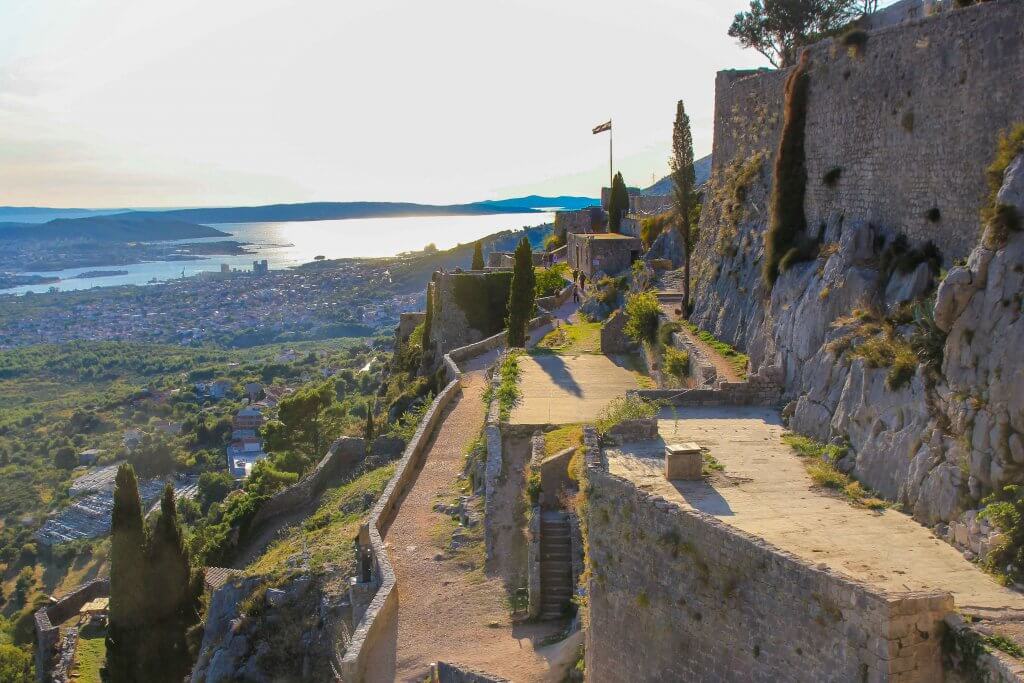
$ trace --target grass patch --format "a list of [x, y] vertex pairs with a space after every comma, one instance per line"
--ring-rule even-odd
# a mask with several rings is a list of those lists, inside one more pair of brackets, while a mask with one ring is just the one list
[[730, 345], [717, 339], [709, 332], [702, 330], [692, 323], [683, 321], [691, 333], [718, 353], [729, 363], [741, 380], [747, 379], [747, 369], [749, 362], [749, 356], [740, 352]]
[[575, 447], [582, 446], [583, 442], [583, 426], [580, 424], [572, 424], [562, 426], [545, 434], [545, 457], [550, 457], [570, 447]]
[[100, 672], [105, 663], [106, 650], [105, 645], [105, 631], [101, 628], [94, 626], [90, 626], [80, 630], [78, 646], [76, 652], [76, 662], [75, 669], [77, 676], [73, 679], [81, 683], [102, 683]]
[[632, 395], [614, 399], [607, 405], [595, 423], [598, 433], [602, 435], [606, 434], [614, 427], [623, 422], [631, 420], [652, 418], [657, 415], [659, 407], [657, 403], [644, 400]]
[[725, 466], [719, 461], [706, 449], [702, 449], [702, 456], [703, 460], [702, 469], [702, 474], [705, 476], [709, 476], [715, 472], [721, 472], [725, 470]]
[[982, 210], [982, 223], [984, 231], [984, 241], [989, 245], [997, 248], [1005, 244], [1011, 230], [1019, 230], [1021, 226], [1020, 219], [1013, 207], [998, 204], [997, 195], [1003, 184], [1005, 172], [1017, 155], [1024, 151], [1024, 121], [1000, 135], [994, 159], [986, 170], [986, 176], [989, 193]]
[[323, 494], [317, 511], [301, 523], [285, 531], [283, 537], [277, 540], [254, 562], [246, 570], [246, 574], [261, 576], [280, 576], [288, 572], [288, 560], [308, 552], [310, 556], [310, 565], [315, 571], [323, 568], [326, 564], [353, 554], [352, 542], [358, 532], [358, 527], [394, 473], [394, 463], [366, 473], [334, 489], [330, 489]]
[[870, 490], [838, 469], [834, 464], [848, 453], [848, 447], [832, 444], [824, 444], [803, 435], [788, 433], [782, 437], [783, 442], [792, 448], [798, 456], [805, 458], [805, 469], [815, 485], [832, 490], [842, 495], [853, 504], [873, 510], [879, 511], [891, 507], [888, 502], [874, 496]]
[[502, 421], [508, 421], [512, 408], [517, 405], [521, 395], [518, 386], [518, 382], [521, 375], [521, 369], [519, 365], [518, 358], [522, 351], [512, 350], [506, 354], [498, 369], [499, 377], [499, 382], [496, 390], [493, 384], [489, 386], [484, 395], [484, 402], [489, 405], [492, 400], [497, 400], [499, 404], [499, 416]]
[[572, 355], [585, 353], [596, 354], [601, 353], [600, 340], [601, 322], [592, 322], [581, 321], [569, 324], [560, 324], [539, 341], [534, 353], [554, 353]]

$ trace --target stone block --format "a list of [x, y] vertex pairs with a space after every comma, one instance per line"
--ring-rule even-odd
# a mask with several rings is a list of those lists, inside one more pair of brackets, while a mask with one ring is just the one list
[[702, 454], [699, 446], [692, 442], [678, 444], [671, 444], [666, 446], [665, 457], [665, 475], [667, 480], [699, 480], [702, 476]]

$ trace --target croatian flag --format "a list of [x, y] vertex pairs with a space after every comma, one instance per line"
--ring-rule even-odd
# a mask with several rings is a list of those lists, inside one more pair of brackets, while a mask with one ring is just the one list
[[610, 131], [612, 127], [612, 122], [610, 119], [609, 121], [601, 124], [593, 128], [593, 134], [598, 134], [606, 131]]

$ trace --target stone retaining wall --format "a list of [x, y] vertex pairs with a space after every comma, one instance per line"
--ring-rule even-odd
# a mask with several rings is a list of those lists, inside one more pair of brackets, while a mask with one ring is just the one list
[[744, 382], [729, 382], [721, 381], [713, 388], [700, 388], [684, 390], [637, 390], [631, 393], [645, 400], [660, 401], [669, 406], [684, 407], [743, 406], [758, 406], [779, 407], [782, 401], [782, 387], [776, 379], [762, 375], [752, 375]]
[[342, 474], [353, 470], [366, 455], [366, 444], [363, 438], [342, 437], [334, 442], [316, 467], [298, 482], [276, 493], [259, 508], [249, 527], [254, 530], [267, 521], [282, 514], [292, 513], [313, 501], [323, 490], [328, 482]]
[[681, 332], [672, 333], [673, 344], [676, 348], [687, 351], [689, 358], [689, 376], [695, 380], [700, 386], [709, 386], [714, 385], [717, 379], [717, 370], [702, 348], [696, 344], [685, 334]]
[[34, 615], [36, 646], [36, 678], [42, 683], [48, 683], [51, 679], [51, 670], [60, 640], [60, 625], [77, 614], [84, 605], [94, 599], [110, 595], [109, 579], [97, 579], [81, 586], [57, 601], [38, 610]]
[[952, 595], [943, 592], [886, 594], [795, 556], [709, 516], [637, 489], [633, 483], [610, 474], [592, 436], [586, 460], [590, 492], [587, 516], [591, 578], [588, 584], [591, 625], [586, 634], [586, 671], [592, 682], [674, 680], [699, 681], [743, 680], [832, 681], [862, 680], [917, 681], [942, 680], [941, 645], [945, 616], [954, 609]]

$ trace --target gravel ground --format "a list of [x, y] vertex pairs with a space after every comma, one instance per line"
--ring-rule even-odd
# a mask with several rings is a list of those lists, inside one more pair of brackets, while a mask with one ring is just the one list
[[405, 498], [385, 538], [397, 576], [399, 603], [397, 626], [371, 653], [367, 682], [422, 681], [431, 663], [440, 660], [460, 664], [518, 682], [547, 681], [557, 677], [549, 668], [549, 659], [558, 656], [557, 645], [539, 652], [533, 643], [558, 629], [550, 624], [513, 625], [509, 618], [502, 576], [484, 576], [460, 567], [454, 559], [434, 559], [440, 552], [434, 537], [443, 516], [432, 509], [439, 493], [447, 495], [461, 468], [466, 447], [476, 437], [484, 421], [483, 393], [486, 385], [481, 370], [465, 374], [462, 391], [439, 427], [421, 471]]

